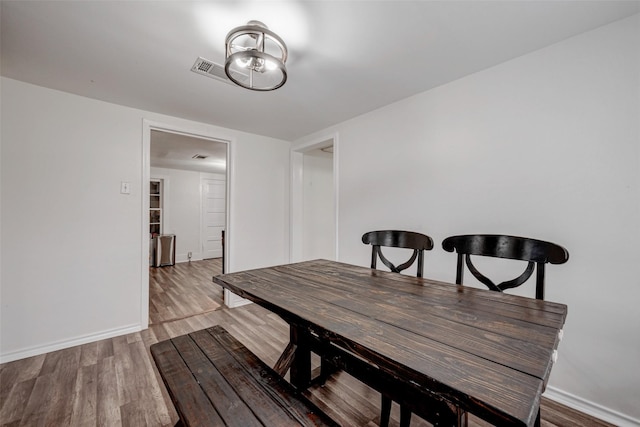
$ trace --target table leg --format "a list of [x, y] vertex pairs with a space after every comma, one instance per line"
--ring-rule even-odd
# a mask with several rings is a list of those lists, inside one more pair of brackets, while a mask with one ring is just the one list
[[290, 369], [290, 383], [300, 390], [303, 390], [309, 387], [311, 380], [311, 352], [309, 342], [309, 332], [295, 325], [290, 325], [290, 342], [294, 347], [294, 354]]
[[384, 396], [386, 395], [381, 395], [381, 411], [379, 427], [388, 427], [389, 422], [392, 403], [391, 398]]

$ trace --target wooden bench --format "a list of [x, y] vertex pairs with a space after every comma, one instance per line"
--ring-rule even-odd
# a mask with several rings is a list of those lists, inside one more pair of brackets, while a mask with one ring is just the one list
[[219, 325], [151, 345], [151, 353], [183, 425], [190, 426], [338, 426], [335, 422], [256, 356]]

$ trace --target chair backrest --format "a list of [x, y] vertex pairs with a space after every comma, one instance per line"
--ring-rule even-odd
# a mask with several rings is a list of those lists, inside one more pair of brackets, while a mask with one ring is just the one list
[[[449, 252], [456, 251], [458, 255], [457, 260], [456, 283], [462, 285], [464, 271], [463, 258], [470, 272], [491, 290], [502, 292], [503, 290], [520, 286], [530, 278], [535, 268], [536, 271], [536, 299], [544, 299], [545, 263], [562, 264], [568, 260], [569, 256], [567, 249], [554, 243], [522, 237], [503, 235], [460, 235], [446, 238], [442, 243], [443, 249]], [[497, 285], [488, 278], [480, 273], [471, 261], [470, 255], [502, 258], [527, 261], [527, 266], [524, 272], [514, 279], [503, 282]]]
[[[429, 236], [415, 232], [396, 230], [383, 230], [379, 231], [373, 231], [366, 233], [362, 236], [363, 243], [372, 245], [371, 268], [376, 268], [378, 256], [383, 264], [393, 272], [399, 273], [412, 265], [417, 258], [417, 277], [423, 277], [424, 259], [424, 251], [433, 249], [433, 240]], [[382, 253], [381, 247], [390, 247], [412, 249], [413, 253], [407, 261], [397, 266], [390, 262]]]

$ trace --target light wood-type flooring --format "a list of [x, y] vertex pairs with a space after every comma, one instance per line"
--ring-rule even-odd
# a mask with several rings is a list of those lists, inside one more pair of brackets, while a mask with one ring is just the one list
[[221, 273], [221, 258], [206, 260], [182, 263], [158, 268], [149, 268], [149, 324], [158, 324], [170, 320], [179, 320], [197, 314], [201, 314], [218, 309], [222, 304], [222, 293], [220, 287], [212, 285], [212, 275]]
[[[233, 335], [272, 367], [288, 341], [288, 327], [279, 317], [254, 304], [228, 310], [222, 303], [222, 290], [211, 282], [211, 276], [220, 273], [220, 264], [210, 261], [198, 261], [150, 272], [150, 299], [157, 316], [147, 330], [24, 359], [0, 365], [0, 426], [174, 426], [178, 418], [149, 353], [150, 344], [218, 324], [222, 325]], [[332, 376], [324, 386], [311, 389], [308, 396], [343, 426], [376, 426], [379, 420], [380, 395], [343, 372]], [[545, 399], [542, 405], [542, 426], [606, 426], [610, 425]], [[399, 408], [393, 404], [391, 426], [399, 424]], [[426, 422], [414, 416], [411, 425], [415, 427], [429, 426]], [[474, 417], [470, 417], [471, 426], [487, 425]]]

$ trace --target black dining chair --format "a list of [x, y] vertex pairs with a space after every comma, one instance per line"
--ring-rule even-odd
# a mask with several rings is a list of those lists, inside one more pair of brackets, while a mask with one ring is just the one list
[[[433, 241], [431, 237], [417, 232], [394, 230], [381, 230], [365, 233], [362, 237], [362, 243], [372, 245], [371, 268], [376, 270], [378, 258], [391, 272], [400, 273], [413, 265], [417, 262], [416, 271], [416, 277], [423, 277], [424, 269], [424, 251], [433, 249]], [[434, 400], [429, 406], [433, 408], [432, 413], [423, 416], [434, 425], [451, 425], [443, 420], [451, 420], [455, 415], [445, 403]], [[410, 257], [405, 261], [396, 266], [382, 253], [384, 248], [400, 248], [412, 250]], [[387, 427], [390, 419], [392, 400], [382, 393], [380, 427]], [[400, 421], [400, 427], [406, 427], [410, 426], [411, 412], [404, 405], [400, 405], [401, 412]]]
[[[545, 267], [546, 263], [561, 264], [567, 262], [569, 255], [567, 250], [563, 247], [554, 243], [529, 238], [505, 235], [481, 234], [477, 235], [463, 235], [447, 237], [442, 243], [443, 249], [449, 252], [457, 252], [456, 284], [463, 284], [464, 268], [465, 264], [474, 277], [491, 290], [501, 292], [507, 289], [518, 287], [524, 283], [536, 272], [536, 299], [544, 300]], [[480, 272], [472, 262], [471, 255], [526, 261], [528, 263], [523, 273], [513, 279], [497, 284]]]
[[[457, 252], [456, 284], [462, 285], [463, 281], [465, 264], [474, 277], [490, 289], [499, 292], [517, 287], [523, 284], [536, 272], [536, 299], [544, 300], [545, 272], [546, 263], [555, 264], [562, 264], [568, 261], [569, 255], [568, 251], [563, 247], [554, 243], [529, 238], [505, 235], [479, 234], [477, 235], [461, 235], [448, 237], [442, 241], [443, 249], [449, 252]], [[526, 261], [527, 265], [522, 274], [515, 278], [496, 284], [478, 270], [471, 260], [471, 256], [490, 257]], [[535, 425], [540, 427], [540, 411], [538, 411]]]
[[[433, 249], [433, 242], [432, 238], [426, 235], [409, 231], [391, 230], [369, 231], [362, 236], [363, 243], [372, 245], [371, 268], [376, 269], [378, 258], [390, 271], [399, 273], [413, 265], [417, 258], [417, 277], [423, 277], [424, 263], [424, 251]], [[404, 248], [413, 250], [411, 257], [400, 265], [396, 266], [383, 254], [382, 247]]]

